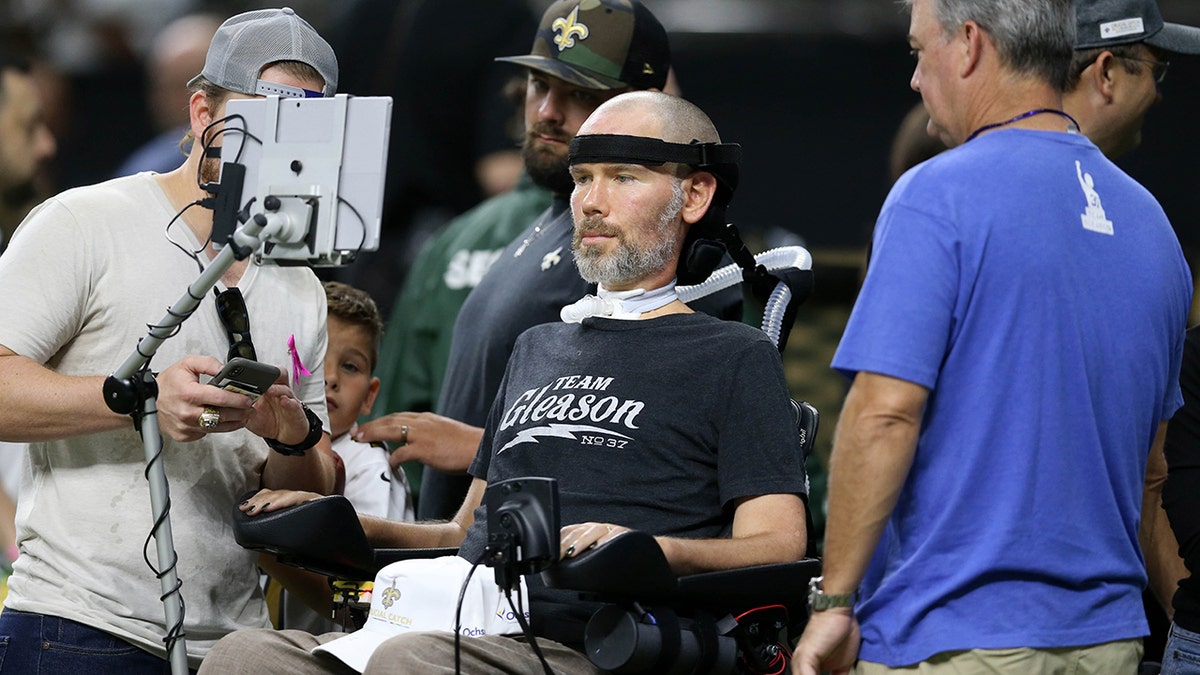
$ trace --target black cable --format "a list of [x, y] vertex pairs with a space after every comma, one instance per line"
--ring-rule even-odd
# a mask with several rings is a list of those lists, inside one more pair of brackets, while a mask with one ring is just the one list
[[471, 578], [482, 561], [477, 560], [472, 565], [462, 584], [457, 601], [455, 612], [455, 623], [454, 630], [455, 634], [454, 647], [455, 675], [461, 675], [461, 656], [460, 652], [461, 642], [461, 611], [465, 596]]
[[536, 655], [544, 671], [545, 675], [554, 675], [552, 670], [546, 661], [544, 656], [528, 623], [525, 619], [522, 611], [518, 610], [512, 599], [511, 593], [511, 589], [505, 588], [504, 593], [510, 607], [512, 609], [517, 620], [532, 649]]
[[[199, 140], [202, 149], [201, 160], [197, 165], [196, 176], [196, 183], [199, 188], [207, 191], [201, 177], [201, 171], [209, 149], [214, 141], [223, 134], [231, 131], [240, 133], [262, 145], [262, 140], [245, 129], [245, 117], [239, 114], [232, 114], [215, 120], [206, 126]], [[243, 124], [242, 128], [230, 127], [223, 127], [215, 130], [216, 126], [238, 118]], [[240, 163], [242, 153], [245, 148], [244, 142], [239, 149], [238, 153], [233, 163]]]
[[196, 263], [202, 273], [204, 269], [203, 263], [201, 263], [198, 256], [208, 245], [208, 240], [205, 241], [200, 249], [196, 251], [190, 251], [171, 238], [170, 231], [171, 227], [177, 222], [188, 209], [197, 206], [204, 206], [205, 199], [200, 199], [190, 203], [177, 212], [173, 218], [168, 223], [165, 229], [165, 234], [168, 241]]
[[[361, 229], [360, 240], [355, 250], [355, 254], [361, 253], [362, 249], [365, 244], [365, 239], [367, 235], [367, 225], [364, 219], [356, 208], [348, 201], [338, 195], [337, 198], [338, 202], [347, 206], [355, 215], [360, 223]], [[336, 231], [335, 233], [335, 243], [336, 241]]]

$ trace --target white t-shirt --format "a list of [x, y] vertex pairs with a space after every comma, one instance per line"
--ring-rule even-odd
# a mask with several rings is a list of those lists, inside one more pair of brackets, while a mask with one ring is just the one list
[[358, 513], [399, 521], [412, 521], [415, 517], [410, 487], [403, 469], [394, 469], [389, 465], [387, 449], [381, 446], [355, 441], [349, 432], [334, 440], [333, 448], [344, 462], [346, 481], [344, 493]]
[[[0, 263], [0, 344], [63, 375], [103, 375], [113, 372], [133, 350], [149, 324], [158, 322], [198, 276], [200, 267], [180, 247], [193, 251], [203, 248], [180, 219], [165, 231], [176, 212], [149, 172], [65, 192], [34, 209], [18, 229]], [[143, 547], [153, 523], [142, 440], [131, 424], [121, 430], [31, 444], [16, 517], [21, 554], [9, 583], [8, 608], [69, 618], [119, 636], [162, 656], [165, 621], [159, 582], [143, 560]], [[256, 554], [238, 547], [231, 534], [232, 511], [245, 493], [259, 487], [263, 464], [270, 452], [264, 441], [243, 430], [181, 444], [164, 437], [163, 450], [172, 506], [170, 515], [186, 612], [185, 627], [190, 664], [194, 668], [215, 641], [235, 629], [269, 626], [255, 565]], [[292, 383], [297, 395], [326, 421], [322, 368], [326, 347], [324, 288], [308, 268], [251, 264], [238, 284], [248, 307], [252, 338], [259, 360], [292, 372], [287, 340], [294, 334], [300, 360], [313, 374]], [[176, 335], [165, 341], [150, 365], [156, 372], [193, 353], [224, 360], [230, 343], [209, 293]], [[148, 558], [157, 561], [152, 542]]]

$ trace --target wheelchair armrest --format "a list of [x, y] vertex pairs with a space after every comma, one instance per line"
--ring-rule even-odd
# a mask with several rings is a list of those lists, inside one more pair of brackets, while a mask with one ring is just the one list
[[235, 507], [233, 520], [235, 540], [243, 547], [277, 555], [281, 562], [333, 577], [362, 579], [374, 577], [374, 553], [368, 543], [354, 508], [344, 496], [332, 495], [310, 501], [291, 508], [250, 516]]
[[607, 597], [650, 600], [671, 597], [677, 587], [677, 578], [671, 570], [660, 547], [652, 535], [642, 531], [630, 530], [617, 535], [602, 546], [565, 560], [560, 560], [541, 573], [543, 581], [550, 587], [583, 592]]
[[374, 548], [370, 546], [353, 506], [343, 495], [331, 495], [303, 503], [295, 507], [249, 517], [235, 506], [234, 513], [234, 539], [243, 547], [276, 555], [282, 563], [336, 578], [354, 580], [371, 580], [382, 567], [398, 560], [439, 557], [457, 554], [457, 548]]
[[781, 604], [791, 608], [806, 606], [809, 580], [821, 574], [821, 561], [812, 557], [796, 561], [761, 565], [683, 576], [678, 579], [678, 598], [688, 605], [711, 607], [715, 606], [731, 608]]
[[570, 559], [560, 561], [541, 574], [547, 586], [595, 595], [607, 600], [635, 600], [641, 602], [665, 602], [677, 606], [728, 610], [759, 605], [780, 604], [790, 607], [804, 607], [807, 600], [809, 578], [820, 575], [821, 561], [811, 558], [790, 562], [769, 564], [683, 576], [675, 576], [653, 536], [641, 531], [627, 531], [615, 537], [603, 546]]

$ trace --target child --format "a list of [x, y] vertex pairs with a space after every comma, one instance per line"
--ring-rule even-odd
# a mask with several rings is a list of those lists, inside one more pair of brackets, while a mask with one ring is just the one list
[[[343, 283], [324, 282], [328, 305], [328, 343], [324, 367], [326, 400], [330, 422], [333, 449], [343, 460], [345, 468], [345, 495], [358, 512], [391, 520], [414, 521], [413, 500], [404, 471], [389, 466], [387, 447], [380, 443], [364, 443], [354, 440], [351, 433], [360, 415], [369, 413], [380, 387], [380, 379], [373, 376], [383, 325], [376, 304], [366, 292]], [[278, 583], [271, 579], [266, 589], [275, 627], [300, 629], [318, 634], [342, 629], [339, 624], [314, 611], [283, 590]]]
[[366, 292], [342, 283], [324, 282], [328, 303], [328, 345], [324, 368], [327, 403], [334, 449], [345, 464], [346, 481], [344, 493], [359, 513], [395, 520], [411, 521], [415, 518], [411, 494], [404, 471], [389, 466], [387, 448], [381, 444], [366, 444], [354, 440], [351, 433], [359, 416], [369, 413], [380, 388], [380, 379], [374, 376], [383, 324], [375, 303]]

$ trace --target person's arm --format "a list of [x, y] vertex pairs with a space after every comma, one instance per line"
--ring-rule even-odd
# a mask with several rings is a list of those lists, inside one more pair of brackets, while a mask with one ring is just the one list
[[104, 377], [78, 377], [61, 375], [30, 359], [16, 354], [6, 347], [0, 346], [0, 414], [0, 439], [15, 442], [32, 442], [57, 439], [117, 429], [129, 424], [129, 418], [114, 413], [106, 406], [102, 392]]
[[333, 493], [337, 479], [337, 459], [332, 448], [329, 434], [325, 432], [316, 446], [301, 456], [289, 456], [273, 451], [269, 454], [263, 470], [262, 483], [263, 488], [305, 490], [325, 495]]
[[399, 412], [387, 415], [359, 425], [354, 439], [361, 442], [385, 441], [395, 448], [388, 459], [394, 469], [405, 461], [416, 460], [437, 470], [447, 473], [465, 473], [476, 455], [483, 433], [483, 429], [432, 413]]
[[428, 548], [457, 547], [462, 543], [467, 531], [474, 522], [474, 512], [481, 503], [487, 484], [484, 479], [474, 478], [464, 501], [453, 518], [447, 522], [421, 522], [415, 523], [394, 521], [366, 516], [359, 517], [368, 541], [374, 546], [388, 548]]
[[1163, 455], [1168, 422], [1161, 422], [1148, 457], [1145, 478], [1139, 539], [1146, 561], [1150, 589], [1169, 619], [1173, 619], [1174, 611], [1172, 600], [1180, 580], [1188, 576], [1188, 572], [1178, 552], [1179, 547], [1162, 502], [1162, 494], [1167, 475], [1167, 464]]
[[[130, 417], [113, 413], [106, 405], [103, 392], [104, 376], [69, 376], [56, 373], [43, 365], [0, 345], [0, 431], [0, 439], [17, 442], [36, 442], [114, 430], [130, 424]], [[222, 409], [222, 420], [218, 433], [243, 427], [250, 414], [251, 402], [247, 396], [199, 383], [199, 375], [215, 375], [220, 369], [220, 362], [210, 357], [188, 356], [158, 374], [158, 415], [161, 432], [180, 442], [194, 441], [205, 434], [196, 421], [206, 405]]]
[[0, 545], [5, 559], [11, 564], [15, 558], [17, 549], [15, 525], [16, 505], [14, 498], [7, 493], [4, 489], [0, 489]]
[[[660, 536], [656, 538], [672, 570], [678, 575], [682, 575], [739, 568], [754, 565], [801, 560], [807, 547], [805, 504], [799, 496], [787, 494], [771, 494], [744, 498], [736, 502], [731, 536], [727, 538], [694, 539]], [[585, 522], [562, 527], [560, 541], [560, 557], [569, 558], [601, 545], [631, 528], [609, 523]]]
[[[452, 520], [445, 522], [401, 522], [360, 514], [359, 519], [368, 542], [373, 546], [383, 548], [432, 548], [455, 547], [460, 545], [473, 521], [475, 509], [480, 505], [486, 486], [485, 480], [475, 478], [464, 502]], [[249, 516], [289, 508], [323, 496], [312, 492], [264, 489], [244, 502], [238, 507]]]
[[[836, 430], [830, 463], [829, 496], [822, 589], [829, 596], [856, 592], [897, 500], [914, 458], [922, 413], [928, 397], [928, 390], [917, 384], [873, 373], [861, 372], [856, 375], [845, 401]], [[813, 614], [796, 650], [793, 662], [793, 672], [815, 675], [820, 670], [841, 670], [849, 668], [856, 659], [859, 645], [858, 628], [850, 608], [832, 608]]]

